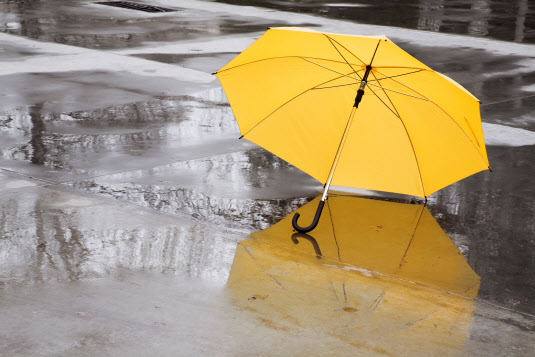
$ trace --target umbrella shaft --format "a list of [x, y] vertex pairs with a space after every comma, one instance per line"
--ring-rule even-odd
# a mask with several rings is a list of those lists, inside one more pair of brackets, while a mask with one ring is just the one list
[[325, 201], [327, 197], [328, 190], [332, 181], [337, 164], [342, 150], [354, 116], [355, 111], [362, 98], [364, 94], [364, 89], [366, 85], [370, 71], [371, 71], [371, 65], [367, 65], [365, 73], [362, 79], [361, 84], [356, 97], [354, 106], [352, 110], [347, 124], [341, 141], [336, 154], [335, 159], [330, 171], [328, 180], [325, 186], [323, 195], [321, 201]]
[[361, 82], [360, 87], [357, 92], [357, 94], [355, 100], [354, 107], [357, 108], [364, 94], [364, 90], [367, 83], [368, 77], [371, 70], [371, 66], [367, 64], [366, 69], [366, 70]]
[[324, 192], [321, 201], [325, 201], [327, 197], [328, 190], [331, 184], [338, 161], [341, 154], [342, 150], [354, 116], [357, 107], [353, 107], [348, 121], [342, 138], [336, 154], [335, 159], [331, 168], [328, 179], [327, 183], [325, 185]]

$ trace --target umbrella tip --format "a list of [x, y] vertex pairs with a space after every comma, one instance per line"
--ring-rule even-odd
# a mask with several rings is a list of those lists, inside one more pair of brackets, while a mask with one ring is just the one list
[[489, 171], [492, 172], [493, 172], [490, 166], [488, 166]]
[[243, 135], [242, 135], [238, 138], [241, 139], [245, 136]]
[[218, 72], [213, 72], [212, 75], [216, 75], [217, 73]]

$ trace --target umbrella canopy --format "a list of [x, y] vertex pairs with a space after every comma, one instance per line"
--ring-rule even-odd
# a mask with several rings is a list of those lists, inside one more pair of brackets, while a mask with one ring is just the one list
[[330, 185], [353, 187], [411, 195], [425, 198], [440, 189], [472, 174], [489, 168], [479, 111], [479, 101], [455, 81], [431, 69], [401, 49], [385, 36], [355, 36], [321, 33], [299, 28], [271, 28], [238, 56], [216, 73], [221, 83], [236, 117], [243, 138], [252, 141], [309, 174], [325, 185], [324, 202]]

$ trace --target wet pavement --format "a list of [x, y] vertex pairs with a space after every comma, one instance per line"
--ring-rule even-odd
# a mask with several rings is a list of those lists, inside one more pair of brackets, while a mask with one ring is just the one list
[[403, 1], [387, 0], [383, 1], [363, 0], [357, 2], [349, 1], [335, 1], [313, 0], [304, 1], [284, 0], [224, 0], [223, 2], [231, 4], [257, 6], [295, 12], [319, 15], [323, 17], [348, 20], [366, 24], [380, 25], [454, 34], [464, 34], [507, 41], [530, 43], [535, 43], [535, 30], [534, 26], [535, 8], [528, 0], [517, 0], [513, 1], [501, 0], [456, 0], [452, 1], [436, 0], [407, 0]]
[[[0, 348], [9, 355], [123, 355], [156, 353], [160, 355], [244, 354], [317, 355], [529, 355], [535, 343], [535, 184], [535, 83], [534, 10], [527, 1], [518, 1], [506, 11], [501, 1], [422, 1], [400, 6], [398, 2], [359, 2], [360, 7], [314, 2], [254, 2], [263, 9], [215, 2], [162, 0], [153, 3], [178, 8], [176, 12], [156, 14], [104, 6], [85, 1], [0, 1], [0, 77], [0, 287]], [[333, 235], [319, 232], [310, 237], [292, 237], [285, 218], [317, 196], [323, 187], [312, 178], [245, 140], [237, 140], [239, 133], [226, 98], [212, 73], [247, 46], [269, 26], [306, 26], [329, 32], [386, 35], [430, 67], [454, 78], [482, 101], [481, 114], [492, 172], [482, 172], [431, 195], [428, 210], [404, 197], [387, 198], [401, 207], [389, 222], [384, 212], [360, 225], [366, 234], [393, 234], [381, 229], [393, 224], [409, 246], [418, 233], [443, 243], [430, 250], [402, 250], [413, 254], [403, 269], [365, 260], [385, 247], [351, 243], [350, 229], [332, 219]], [[373, 212], [353, 199], [351, 211]], [[429, 223], [423, 228], [412, 221], [418, 212]], [[402, 264], [403, 253], [391, 251], [388, 256]], [[377, 198], [373, 192], [356, 193]]]

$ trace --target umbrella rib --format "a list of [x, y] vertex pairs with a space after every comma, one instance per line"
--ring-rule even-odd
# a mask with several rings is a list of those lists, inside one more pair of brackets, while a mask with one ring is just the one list
[[426, 206], [425, 203], [422, 207], [422, 209], [419, 215], [419, 217], [410, 240], [402, 258], [399, 265], [398, 269], [401, 269], [405, 258], [413, 241], [416, 231], [420, 223], [423, 213], [425, 209]]
[[386, 90], [397, 93], [403, 95], [426, 101], [431, 101], [428, 99], [419, 97], [408, 94], [394, 90], [387, 88], [386, 87], [374, 84], [367, 83], [368, 85], [378, 87], [384, 90]]
[[325, 89], [341, 87], [346, 86], [356, 86], [354, 85], [361, 83], [359, 82], [355, 83], [352, 83], [339, 85], [324, 87], [313, 88], [313, 90]]
[[[334, 44], [333, 41], [328, 35], [324, 34], [332, 45], [344, 60], [358, 77], [362, 80], [362, 79], [355, 70], [347, 60], [338, 49]], [[345, 49], [350, 53], [356, 58], [364, 64], [365, 63], [349, 51], [343, 46], [336, 41], [339, 45]], [[356, 81], [356, 78], [355, 79]]]
[[[325, 34], [324, 35], [332, 42], [330, 43], [335, 42], [341, 47], [344, 49], [358, 60], [363, 64], [365, 65], [366, 63], [363, 61], [353, 53], [350, 51], [344, 46], [334, 39]], [[333, 45], [338, 52], [340, 53], [334, 44]], [[344, 59], [343, 55], [341, 55]]]
[[293, 97], [275, 109], [270, 113], [251, 128], [240, 137], [241, 138], [242, 138], [254, 129], [273, 114], [280, 109], [297, 98], [315, 88], [322, 85], [336, 80], [343, 77], [345, 75], [341, 75], [341, 76], [333, 78], [329, 80], [309, 88], [298, 94]]
[[[384, 89], [383, 90], [384, 93], [394, 108], [394, 109], [396, 113], [394, 113], [390, 107], [375, 93], [371, 87], [370, 88], [370, 89], [384, 105], [388, 107], [398, 118], [402, 124], [412, 149], [413, 154], [418, 170], [421, 185], [424, 196], [427, 200], [427, 196], [426, 194], [420, 167], [419, 163], [412, 140], [405, 124], [393, 102]], [[372, 75], [376, 78], [375, 74], [373, 72]]]
[[374, 68], [397, 68], [414, 69], [425, 70], [429, 70], [429, 68], [414, 67], [410, 66], [374, 66]]
[[[357, 108], [353, 106], [347, 122], [346, 125], [344, 132], [342, 136], [336, 152], [335, 155], [334, 159], [329, 171], [329, 175], [326, 183], [325, 184], [327, 187], [327, 191], [333, 177], [334, 177], [334, 173], [336, 169], [336, 165], [339, 158], [343, 149], [343, 144], [345, 143], [345, 139], [352, 123], [352, 120], [354, 116], [355, 112]], [[326, 196], [327, 192], [326, 190], [324, 193], [324, 199]]]
[[[369, 88], [374, 95], [390, 110], [393, 114], [399, 118], [399, 115], [397, 113], [395, 107], [394, 110], [383, 101], [375, 92], [372, 88]], [[396, 111], [394, 111], [395, 109]]]
[[374, 59], [378, 49], [381, 42], [381, 39], [379, 39], [379, 41], [373, 54], [372, 58], [370, 62], [370, 67]]
[[[395, 82], [411, 90], [425, 98], [431, 103], [432, 103], [445, 113], [457, 126], [465, 135], [472, 144], [481, 157], [485, 164], [487, 164], [487, 161], [486, 161], [474, 142], [473, 141], [468, 134], [453, 117], [451, 114], [450, 114], [443, 108], [437, 103], [432, 100], [421, 93], [410, 87], [394, 79], [391, 79]], [[380, 74], [385, 75], [380, 72], [379, 71]]]
[[[425, 71], [425, 69], [419, 69], [419, 70], [411, 72], [400, 74], [396, 74], [398, 75], [388, 77], [380, 78], [375, 77], [375, 79], [372, 79], [368, 80], [368, 84], [372, 85], [374, 85], [369, 83], [371, 82], [375, 82], [380, 83], [381, 80], [397, 77], [407, 76], [407, 75], [420, 72]], [[356, 84], [354, 83], [349, 83], [347, 84], [342, 84], [335, 86], [324, 87], [318, 88], [313, 88], [316, 89], [326, 89], [339, 87], [348, 86], [352, 86]], [[386, 88], [388, 90], [401, 94], [410, 96], [413, 97], [411, 95], [399, 92], [394, 91], [396, 90]], [[363, 70], [359, 70], [356, 72], [360, 72]], [[384, 89], [386, 89], [384, 87], [379, 87]], [[420, 99], [425, 100], [424, 98], [420, 98]], [[361, 82], [357, 82], [357, 84], [359, 83]], [[417, 98], [419, 97], [415, 97], [413, 98]]]
[[392, 76], [388, 77], [381, 78], [379, 79], [376, 78], [375, 80], [368, 80], [368, 82], [375, 81], [379, 82], [380, 81], [386, 79], [394, 78], [396, 77], [405, 76], [411, 74], [417, 73], [425, 70], [423, 69], [419, 69], [419, 70], [406, 73]]
[[[327, 67], [314, 62], [309, 60], [304, 57], [298, 57], [308, 62], [323, 68], [346, 77], [351, 78], [351, 79], [356, 81], [356, 83], [359, 83], [357, 79], [350, 76], [334, 70]], [[354, 71], [349, 74], [354, 73], [358, 75], [354, 70], [353, 70]], [[342, 63], [341, 61], [340, 63]]]
[[337, 61], [330, 59], [316, 57], [302, 56], [278, 56], [276, 57], [272, 57], [264, 58], [257, 60], [244, 63], [228, 68], [220, 70], [214, 73], [214, 74], [218, 74], [222, 72], [228, 71], [236, 68], [264, 61], [277, 59], [294, 58], [299, 58], [303, 59], [305, 58], [309, 58], [317, 60], [321, 60], [338, 63], [346, 63], [342, 61]]
[[327, 208], [329, 212], [333, 234], [334, 239], [337, 247], [338, 255], [338, 259], [341, 260], [340, 253], [340, 249], [336, 236], [334, 223], [332, 215], [332, 211], [330, 208], [329, 200], [326, 200], [327, 204]]

